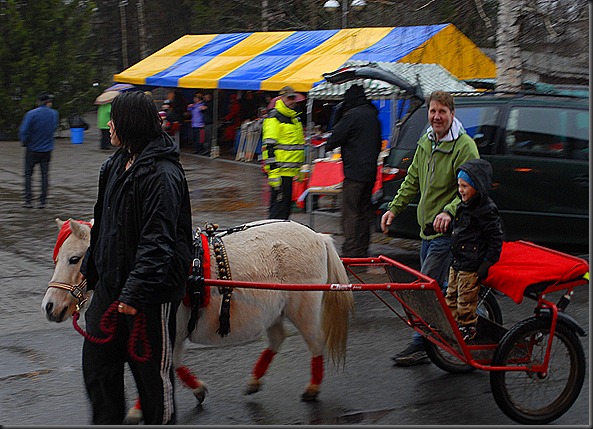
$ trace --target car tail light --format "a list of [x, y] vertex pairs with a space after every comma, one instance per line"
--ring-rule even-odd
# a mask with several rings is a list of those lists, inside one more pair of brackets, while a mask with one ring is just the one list
[[382, 181], [383, 183], [388, 182], [394, 180], [402, 179], [405, 177], [407, 170], [389, 166], [384, 166], [382, 172]]

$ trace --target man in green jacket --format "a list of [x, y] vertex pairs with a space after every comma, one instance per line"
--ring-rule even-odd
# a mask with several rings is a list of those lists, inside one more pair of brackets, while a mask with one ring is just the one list
[[305, 160], [304, 146], [305, 142], [302, 124], [298, 117], [298, 113], [295, 109], [297, 102], [297, 95], [291, 86], [286, 86], [279, 91], [279, 98], [263, 123], [263, 147], [262, 156], [264, 160], [264, 170], [268, 176], [268, 182], [271, 187], [269, 214], [269, 219], [288, 219], [290, 215], [292, 202], [292, 188], [293, 178], [298, 175], [301, 167]]
[[[455, 109], [453, 97], [445, 91], [433, 91], [428, 100], [428, 117], [430, 125], [426, 133], [420, 139], [411, 164], [397, 194], [389, 205], [389, 210], [381, 217], [381, 229], [386, 234], [395, 217], [404, 210], [413, 198], [420, 192], [420, 199], [417, 210], [417, 218], [420, 229], [421, 244], [420, 261], [420, 272], [436, 280], [443, 291], [446, 287], [447, 274], [451, 259], [450, 247], [451, 239], [448, 229], [460, 201], [457, 191], [457, 169], [468, 160], [480, 157], [474, 141], [465, 131], [460, 121], [455, 118]], [[405, 350], [395, 355], [393, 359], [397, 365], [406, 366], [429, 362], [423, 344], [421, 334], [414, 333], [412, 341]]]

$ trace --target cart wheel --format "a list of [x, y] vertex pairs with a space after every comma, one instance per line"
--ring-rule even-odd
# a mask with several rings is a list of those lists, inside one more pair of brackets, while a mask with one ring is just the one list
[[479, 293], [479, 301], [478, 312], [483, 317], [496, 323], [503, 326], [503, 319], [502, 312], [499, 305], [495, 295], [492, 292], [488, 293], [488, 289], [482, 286]]
[[[575, 332], [565, 325], [558, 322], [556, 329], [550, 354], [548, 373], [539, 373], [523, 371], [491, 371], [490, 376], [491, 389], [495, 400], [502, 411], [510, 418], [521, 424], [546, 424], [562, 416], [573, 404], [581, 391], [586, 371], [586, 362], [582, 345]], [[550, 323], [534, 317], [518, 323], [504, 336], [495, 352], [492, 362], [494, 366], [525, 365], [543, 362], [549, 337]]]
[[425, 338], [423, 338], [425, 350], [429, 358], [436, 366], [445, 371], [452, 373], [468, 373], [474, 371], [476, 368], [462, 361], [453, 355], [445, 351]]
[[[445, 351], [428, 340], [423, 338], [426, 352], [431, 361], [438, 367], [445, 371], [452, 373], [469, 373], [476, 369], [475, 367], [463, 362], [453, 355]], [[481, 316], [502, 325], [502, 312], [494, 294], [490, 293], [483, 297], [484, 287], [480, 292], [480, 297], [481, 303], [478, 310]]]

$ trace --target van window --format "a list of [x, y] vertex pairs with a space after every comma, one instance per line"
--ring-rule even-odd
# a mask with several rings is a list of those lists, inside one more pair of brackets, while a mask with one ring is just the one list
[[[498, 106], [464, 106], [462, 107], [456, 107], [455, 116], [462, 124], [468, 135], [474, 139], [481, 154], [491, 154], [495, 153], [496, 134], [498, 129], [500, 110]], [[414, 148], [418, 140], [430, 125], [428, 121], [427, 112], [425, 106], [416, 112], [405, 124], [397, 143], [397, 148]]]
[[588, 160], [589, 132], [588, 112], [583, 110], [560, 108], [513, 107], [510, 111], [506, 129], [505, 141], [509, 153], [528, 156], [576, 159]]
[[460, 120], [465, 130], [475, 141], [480, 153], [485, 154], [491, 154], [495, 153], [495, 147], [496, 135], [498, 130], [499, 116], [499, 107], [495, 106], [466, 106], [464, 107], [457, 107], [455, 113], [456, 118]]

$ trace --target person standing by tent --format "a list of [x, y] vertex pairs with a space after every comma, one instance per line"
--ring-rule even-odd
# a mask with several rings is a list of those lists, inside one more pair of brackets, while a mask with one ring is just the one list
[[39, 200], [38, 208], [45, 208], [49, 185], [49, 165], [51, 158], [51, 154], [54, 148], [54, 134], [58, 125], [59, 117], [59, 113], [53, 107], [53, 96], [44, 92], [37, 97], [38, 107], [27, 112], [24, 117], [19, 129], [19, 136], [22, 146], [26, 148], [24, 166], [25, 190], [23, 207], [28, 208], [32, 208], [32, 177], [35, 164], [40, 164], [41, 174], [41, 192]]
[[[454, 98], [446, 91], [435, 91], [428, 97], [428, 118], [430, 126], [418, 142], [415, 153], [405, 178], [387, 211], [381, 218], [381, 229], [386, 234], [395, 217], [404, 210], [415, 196], [420, 192], [420, 199], [417, 210], [417, 219], [420, 226], [421, 247], [420, 254], [420, 272], [436, 280], [442, 290], [446, 288], [446, 281], [451, 259], [451, 235], [448, 229], [461, 200], [458, 194], [457, 170], [462, 164], [471, 159], [479, 158], [479, 153], [475, 142], [465, 131], [461, 123], [455, 116]], [[415, 332], [411, 342], [407, 348], [393, 357], [396, 365], [409, 366], [429, 362], [423, 343], [422, 336]], [[426, 228], [431, 223], [434, 229], [430, 231]]]
[[203, 96], [201, 92], [196, 92], [193, 97], [193, 102], [187, 106], [187, 110], [191, 113], [192, 139], [193, 154], [203, 154], [204, 136], [204, 123], [202, 107], [204, 106], [203, 100]]
[[231, 94], [230, 101], [228, 109], [228, 113], [223, 117], [225, 127], [223, 137], [223, 142], [230, 144], [231, 149], [233, 146], [235, 141], [237, 129], [240, 128], [242, 119], [240, 114], [241, 108], [239, 101], [236, 94]]
[[110, 119], [111, 109], [111, 103], [107, 103], [99, 105], [97, 112], [97, 127], [101, 130], [101, 134], [100, 149], [107, 150], [111, 148], [109, 129], [108, 123]]
[[268, 177], [268, 183], [271, 188], [269, 212], [269, 219], [288, 219], [291, 212], [293, 178], [298, 175], [301, 167], [305, 160], [304, 146], [305, 142], [302, 124], [298, 117], [299, 113], [295, 110], [297, 103], [297, 95], [292, 87], [286, 86], [279, 91], [280, 98], [276, 102], [274, 107], [263, 122], [262, 141], [263, 148], [262, 155], [264, 162], [264, 170]]
[[345, 92], [341, 117], [335, 126], [327, 144], [327, 150], [332, 150], [341, 146], [341, 155], [343, 160], [344, 178], [342, 189], [342, 228], [345, 240], [342, 246], [341, 257], [367, 257], [371, 233], [372, 206], [371, 197], [377, 173], [377, 159], [381, 149], [381, 127], [378, 117], [378, 109], [366, 98], [363, 86], [354, 84]]

